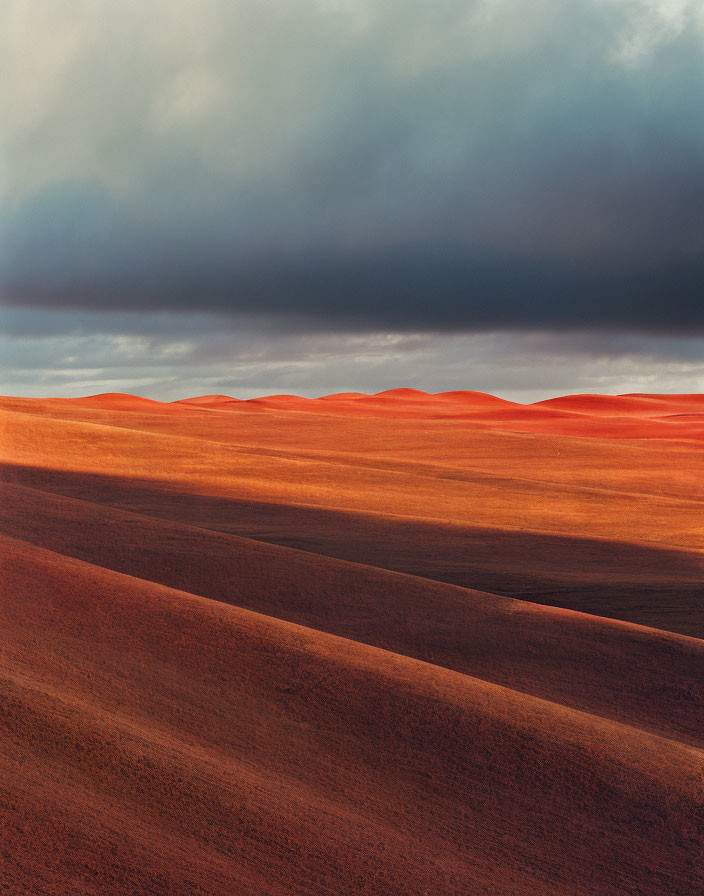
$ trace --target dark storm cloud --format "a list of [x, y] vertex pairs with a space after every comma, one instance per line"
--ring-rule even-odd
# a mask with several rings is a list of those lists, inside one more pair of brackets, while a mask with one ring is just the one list
[[[56, 1], [46, 24], [31, 4], [11, 2], [8, 59], [20, 96], [11, 103], [5, 158], [10, 177], [3, 225], [5, 302], [26, 307], [118, 311], [151, 310], [292, 316], [310, 328], [410, 331], [594, 328], [676, 333], [704, 332], [704, 34], [699, 3], [582, 0], [572, 3], [469, 2], [303, 2], [275, 6], [261, 2], [147, 3], [119, 5]], [[31, 40], [38, 70], [28, 77], [21, 46]]]

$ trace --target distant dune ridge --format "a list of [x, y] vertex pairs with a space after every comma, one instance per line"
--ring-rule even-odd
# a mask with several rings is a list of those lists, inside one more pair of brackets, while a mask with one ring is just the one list
[[[402, 388], [371, 394], [351, 392], [332, 394], [313, 399], [287, 394], [274, 395], [245, 400], [223, 395], [196, 396], [166, 403], [121, 393], [108, 393], [73, 399], [48, 399], [55, 403], [69, 403], [101, 410], [122, 410], [126, 412], [138, 412], [149, 407], [152, 413], [174, 413], [174, 406], [193, 407], [216, 411], [235, 410], [244, 412], [264, 409], [308, 413], [433, 419], [458, 418], [487, 423], [512, 424], [517, 431], [606, 438], [704, 439], [704, 398], [700, 395], [665, 395], [633, 394], [613, 396], [605, 395], [574, 395], [523, 405], [482, 392], [458, 390], [432, 394], [416, 389]], [[679, 423], [676, 431], [670, 424]]]
[[358, 896], [692, 896], [704, 891], [704, 403], [702, 395], [578, 395], [521, 405], [478, 392], [395, 389], [374, 395], [343, 393], [311, 399], [281, 394], [248, 401], [217, 394], [163, 402], [118, 393], [71, 399], [1, 398], [0, 598], [3, 611], [0, 805], [1, 887], [14, 896], [191, 896]]

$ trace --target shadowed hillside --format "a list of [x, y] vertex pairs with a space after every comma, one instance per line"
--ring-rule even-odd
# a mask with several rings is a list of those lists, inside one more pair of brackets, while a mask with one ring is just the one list
[[514, 405], [479, 393], [393, 390], [376, 396], [345, 394], [314, 400], [283, 395], [249, 402], [216, 395], [167, 404], [114, 394], [75, 400], [3, 399], [1, 537], [3, 630], [0, 794], [4, 880], [13, 894], [184, 894], [543, 896], [690, 896], [704, 887], [704, 640], [702, 520], [704, 469], [700, 396], [575, 396], [531, 406]]

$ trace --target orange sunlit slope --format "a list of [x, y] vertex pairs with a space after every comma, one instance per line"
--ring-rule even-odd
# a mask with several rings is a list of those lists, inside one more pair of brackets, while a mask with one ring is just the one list
[[3, 887], [14, 894], [310, 896], [479, 896], [690, 896], [704, 888], [704, 397], [696, 395], [578, 395], [523, 406], [478, 392], [398, 389], [374, 395], [343, 393], [312, 400], [284, 394], [246, 401], [214, 394], [165, 403], [117, 393], [74, 399], [1, 399], [2, 501], [0, 505], [1, 600], [3, 613], [0, 808]]

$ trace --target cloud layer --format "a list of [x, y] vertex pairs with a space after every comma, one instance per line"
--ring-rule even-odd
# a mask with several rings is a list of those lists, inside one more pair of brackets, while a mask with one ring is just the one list
[[6, 72], [4, 160], [7, 200], [2, 214], [4, 302], [26, 308], [107, 311], [213, 311], [226, 316], [267, 315], [318, 331], [406, 333], [585, 330], [683, 334], [704, 333], [704, 16], [699, 2], [627, 0], [536, 1], [296, 0], [286, 4], [252, 0], [143, 0], [116, 4], [105, 0], [8, 0], [0, 14]]
[[697, 338], [669, 338], [616, 334], [577, 334], [490, 332], [480, 334], [409, 332], [348, 333], [343, 331], [305, 331], [293, 322], [268, 317], [243, 319], [202, 315], [44, 311], [40, 317], [32, 311], [8, 310], [1, 319], [0, 353], [4, 361], [4, 393], [34, 396], [74, 396], [122, 390], [168, 401], [196, 394], [223, 393], [243, 398], [288, 391], [310, 397], [340, 391], [374, 392], [404, 384], [431, 391], [465, 388], [492, 392], [506, 398], [526, 402], [571, 392], [704, 392], [704, 341]]

